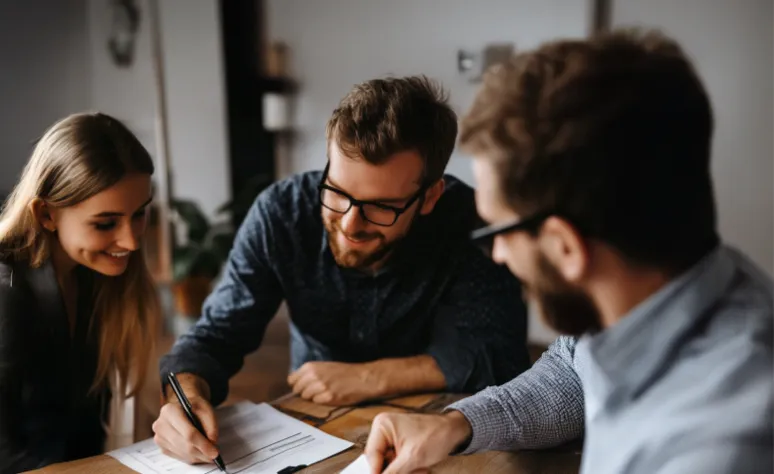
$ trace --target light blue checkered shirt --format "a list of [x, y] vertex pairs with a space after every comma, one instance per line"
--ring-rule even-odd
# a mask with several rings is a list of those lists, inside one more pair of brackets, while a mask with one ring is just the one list
[[769, 473], [773, 472], [772, 427], [774, 389], [772, 281], [736, 250], [722, 246], [637, 307], [618, 324], [596, 335], [575, 339], [561, 336], [531, 369], [505, 385], [490, 388], [448, 407], [462, 412], [473, 425], [473, 437], [464, 454], [484, 450], [532, 449], [554, 446], [579, 437], [585, 434], [582, 472], [588, 474]]

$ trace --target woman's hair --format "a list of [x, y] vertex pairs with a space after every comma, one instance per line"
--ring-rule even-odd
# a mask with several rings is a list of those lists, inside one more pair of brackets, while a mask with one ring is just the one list
[[[43, 231], [29, 204], [37, 198], [54, 207], [66, 207], [75, 205], [111, 187], [129, 173], [154, 173], [154, 167], [150, 155], [135, 136], [118, 120], [101, 113], [82, 113], [69, 116], [55, 123], [38, 142], [14, 190], [8, 198], [0, 216], [0, 250], [15, 261], [25, 261], [32, 267], [38, 267], [49, 258], [54, 235]], [[115, 381], [121, 396], [133, 396], [143, 387], [155, 343], [160, 311], [157, 293], [142, 252], [132, 252], [125, 272], [119, 276], [107, 276], [94, 272], [93, 312], [89, 329], [99, 328], [98, 362], [92, 391]]]

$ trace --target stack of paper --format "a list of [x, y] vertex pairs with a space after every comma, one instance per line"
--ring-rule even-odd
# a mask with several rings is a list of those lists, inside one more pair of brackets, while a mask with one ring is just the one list
[[[218, 443], [222, 457], [230, 474], [274, 474], [288, 466], [310, 465], [325, 459], [351, 447], [353, 443], [334, 437], [280, 412], [269, 405], [244, 402], [233, 406], [219, 409], [217, 413], [220, 435]], [[215, 474], [219, 472], [214, 464], [192, 466], [162, 454], [151, 438], [134, 445], [106, 453], [129, 467], [143, 474], [169, 474], [202, 473]]]

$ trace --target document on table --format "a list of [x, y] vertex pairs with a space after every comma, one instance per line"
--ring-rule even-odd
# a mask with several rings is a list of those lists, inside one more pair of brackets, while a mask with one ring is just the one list
[[372, 471], [365, 455], [361, 455], [352, 463], [343, 470], [340, 474], [372, 474]]
[[[233, 406], [217, 409], [220, 436], [218, 442], [222, 457], [230, 474], [274, 474], [288, 466], [310, 465], [323, 460], [349, 448], [353, 443], [332, 436], [280, 412], [266, 403], [258, 404], [243, 402]], [[189, 473], [216, 474], [220, 472], [214, 464], [190, 465], [164, 455], [151, 438], [130, 446], [106, 453], [125, 465], [143, 474], [185, 474]]]

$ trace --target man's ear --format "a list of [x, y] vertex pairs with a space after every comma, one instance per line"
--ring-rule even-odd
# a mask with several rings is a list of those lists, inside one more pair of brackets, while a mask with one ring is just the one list
[[442, 178], [426, 190], [424, 198], [420, 212], [421, 215], [426, 215], [430, 213], [434, 208], [443, 193], [445, 189], [445, 182], [443, 178]]
[[561, 217], [551, 216], [543, 224], [540, 231], [539, 242], [541, 249], [549, 260], [560, 272], [565, 279], [570, 282], [577, 282], [583, 278], [588, 271], [589, 259], [589, 250], [584, 238], [571, 223]]
[[49, 206], [40, 198], [34, 198], [29, 205], [29, 209], [41, 227], [46, 230], [53, 232], [56, 230], [56, 225], [51, 214]]

